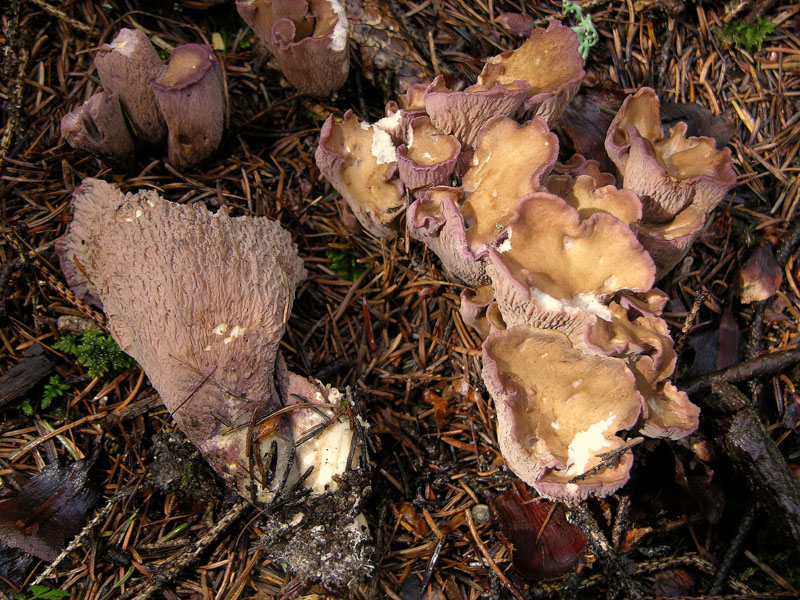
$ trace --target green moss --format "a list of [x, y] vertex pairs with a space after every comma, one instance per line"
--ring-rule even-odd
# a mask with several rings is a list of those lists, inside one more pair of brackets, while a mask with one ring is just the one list
[[96, 330], [86, 330], [79, 339], [72, 335], [65, 335], [57, 342], [53, 344], [53, 348], [61, 352], [75, 357], [79, 363], [87, 369], [87, 373], [92, 377], [102, 377], [109, 373], [114, 373], [133, 366], [133, 360], [122, 351], [111, 337], [103, 334]]
[[740, 47], [750, 52], [756, 51], [760, 49], [765, 36], [773, 33], [776, 26], [777, 25], [766, 17], [759, 16], [755, 23], [733, 22], [722, 28], [716, 28], [714, 31], [715, 38], [720, 45], [726, 48], [735, 47]]

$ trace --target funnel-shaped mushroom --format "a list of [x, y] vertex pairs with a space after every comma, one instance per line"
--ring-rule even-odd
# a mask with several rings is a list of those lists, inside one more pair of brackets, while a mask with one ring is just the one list
[[668, 222], [663, 224], [643, 224], [639, 230], [639, 241], [652, 257], [657, 267], [656, 279], [660, 279], [685, 257], [705, 224], [706, 214], [700, 208], [690, 205]]
[[670, 129], [668, 137], [664, 137], [660, 116], [658, 99], [651, 88], [644, 88], [632, 96], [627, 97], [609, 128], [606, 139], [606, 150], [622, 174], [624, 186], [635, 191], [643, 201], [643, 221], [649, 223], [666, 223], [691, 204], [705, 213], [710, 212], [737, 181], [732, 167], [729, 149], [717, 150], [715, 139], [703, 137], [686, 137], [687, 125], [681, 122]]
[[567, 337], [560, 332], [521, 326], [490, 334], [483, 345], [483, 379], [496, 404], [498, 440], [502, 454], [511, 470], [545, 497], [571, 502], [591, 495], [604, 496], [612, 493], [627, 482], [633, 454], [628, 449], [609, 467], [570, 483], [573, 478], [583, 475], [602, 462], [602, 455], [620, 448], [625, 442], [616, 433], [633, 428], [642, 412], [643, 400], [636, 389], [633, 375], [622, 360], [603, 356], [590, 356], [572, 347]]
[[428, 116], [419, 116], [410, 120], [406, 142], [397, 148], [398, 165], [400, 179], [408, 189], [413, 191], [425, 187], [447, 184], [455, 168], [462, 147], [455, 137], [441, 132], [432, 123]]
[[224, 127], [226, 102], [222, 69], [211, 47], [198, 44], [185, 44], [175, 48], [171, 54], [168, 67], [161, 77], [150, 84], [168, 126], [168, 155], [170, 163], [178, 169], [184, 169], [206, 159], [220, 144]]
[[347, 79], [349, 67], [349, 26], [344, 5], [338, 0], [237, 0], [236, 5], [240, 15], [271, 50], [287, 80], [301, 92], [320, 97], [327, 96], [341, 87]]
[[110, 44], [103, 44], [93, 60], [104, 88], [119, 97], [134, 126], [137, 137], [151, 144], [160, 144], [166, 135], [166, 125], [149, 84], [159, 78], [165, 69], [163, 62], [147, 37], [142, 31], [122, 28]]
[[489, 334], [506, 328], [494, 297], [493, 291], [490, 285], [484, 285], [475, 289], [467, 288], [463, 290], [461, 294], [460, 313], [464, 323], [476, 330], [482, 338], [486, 338]]
[[[269, 416], [284, 405], [298, 403], [294, 395], [275, 387], [275, 365], [280, 338], [285, 328], [297, 285], [306, 275], [289, 233], [267, 218], [229, 217], [224, 209], [213, 215], [204, 206], [171, 204], [150, 190], [128, 195], [102, 181], [87, 178], [74, 194], [75, 217], [67, 233], [56, 246], [69, 284], [80, 294], [88, 293], [102, 301], [109, 329], [121, 347], [141, 364], [176, 422], [214, 467], [243, 496], [258, 501], [270, 501], [286, 472], [290, 483], [298, 477], [298, 459], [290, 470], [288, 462], [296, 437], [305, 430], [305, 409], [290, 418]], [[334, 391], [307, 383], [302, 388], [308, 402], [331, 404]], [[273, 443], [277, 444], [276, 477], [267, 482], [263, 469]], [[253, 439], [253, 427], [264, 421], [262, 439]], [[320, 461], [331, 457], [316, 453]], [[325, 487], [321, 478], [314, 485]]]
[[526, 115], [542, 117], [549, 125], [555, 124], [569, 102], [576, 93], [584, 76], [583, 60], [578, 50], [579, 43], [576, 34], [568, 27], [563, 26], [557, 21], [551, 21], [547, 28], [533, 30], [528, 40], [519, 48], [505, 52], [488, 60], [478, 79], [478, 84], [490, 89], [497, 83], [506, 85], [525, 80], [530, 85], [523, 108]]
[[462, 195], [459, 189], [447, 187], [435, 187], [426, 190], [425, 194], [410, 205], [407, 217], [407, 224], [410, 236], [424, 243], [439, 257], [449, 276], [468, 285], [481, 285], [488, 282], [482, 257], [486, 254], [477, 255], [472, 252], [467, 241], [464, 220], [459, 209], [459, 202]]
[[93, 95], [79, 107], [63, 117], [61, 121], [62, 136], [73, 147], [121, 162], [128, 158], [134, 152], [134, 141], [127, 127], [118, 97], [105, 91]]
[[320, 142], [315, 154], [316, 163], [320, 170], [347, 202], [363, 227], [375, 236], [386, 238], [396, 235], [394, 220], [405, 207], [402, 184], [397, 179], [397, 157], [395, 145], [390, 134], [379, 127], [360, 122], [353, 112], [348, 110], [339, 124], [330, 116], [323, 125], [320, 136]]
[[622, 289], [645, 292], [653, 286], [655, 272], [653, 261], [627, 226], [609, 214], [599, 212], [582, 221], [578, 211], [550, 193], [537, 192], [520, 201], [503, 235], [507, 236], [504, 242], [489, 250], [487, 272], [492, 280], [501, 313], [508, 327], [524, 324], [564, 331], [577, 344], [583, 344], [583, 327], [596, 316], [606, 319], [611, 318], [605, 300], [612, 294]]

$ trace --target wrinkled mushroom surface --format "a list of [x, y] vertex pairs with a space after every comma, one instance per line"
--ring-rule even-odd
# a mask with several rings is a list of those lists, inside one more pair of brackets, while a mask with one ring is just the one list
[[[76, 265], [75, 269], [64, 268], [69, 284], [78, 292], [88, 293], [102, 301], [109, 329], [120, 347], [140, 363], [176, 422], [214, 467], [242, 496], [263, 502], [269, 500], [284, 479], [290, 483], [299, 476], [297, 464], [288, 465], [300, 412], [294, 419], [270, 417], [289, 397], [275, 386], [275, 360], [297, 285], [306, 275], [289, 233], [267, 218], [229, 217], [224, 209], [214, 214], [200, 205], [179, 205], [163, 200], [153, 191], [125, 194], [101, 180], [87, 179], [74, 194], [74, 220], [57, 245], [62, 265]], [[274, 441], [278, 449], [275, 477], [270, 483], [251, 476], [253, 453], [265, 460]], [[251, 446], [250, 427], [265, 422], [263, 437]], [[330, 403], [330, 390], [321, 389], [306, 401]], [[315, 456], [330, 459], [314, 450]]]

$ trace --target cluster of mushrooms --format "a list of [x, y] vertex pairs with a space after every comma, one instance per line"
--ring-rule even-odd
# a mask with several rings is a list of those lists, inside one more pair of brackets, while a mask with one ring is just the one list
[[717, 150], [713, 138], [686, 137], [686, 124], [679, 123], [664, 136], [657, 97], [649, 87], [626, 99], [607, 132], [606, 151], [620, 172], [622, 187], [593, 160], [577, 155], [559, 164], [559, 138], [550, 131], [585, 77], [575, 33], [555, 20], [545, 29], [536, 29], [522, 46], [489, 59], [474, 86], [451, 90], [442, 78], [409, 89], [401, 105], [388, 103], [385, 117], [374, 123], [362, 122], [349, 110], [339, 122], [331, 116], [323, 126], [315, 160], [321, 171], [341, 194], [366, 230], [381, 238], [395, 235], [403, 211], [409, 233], [437, 254], [450, 278], [468, 285], [462, 294], [461, 315], [483, 338], [483, 380], [495, 401], [499, 445], [508, 467], [545, 497], [566, 501], [611, 494], [628, 481], [633, 456], [625, 437], [635, 431], [650, 437], [682, 438], [697, 429], [699, 409], [670, 382], [677, 358], [666, 322], [660, 317], [667, 298], [653, 283], [684, 257], [704, 225], [706, 217], [736, 182], [728, 149]]
[[136, 141], [160, 149], [166, 141], [168, 160], [175, 168], [182, 170], [198, 163], [212, 154], [220, 144], [225, 123], [226, 97], [223, 73], [216, 55], [209, 46], [200, 44], [184, 44], [174, 48], [166, 65], [162, 60], [146, 35], [137, 29], [122, 29], [110, 44], [102, 44], [95, 57], [94, 63], [104, 90], [94, 94], [80, 106], [63, 117], [61, 124], [62, 135], [70, 145], [118, 163], [125, 163], [134, 153]]

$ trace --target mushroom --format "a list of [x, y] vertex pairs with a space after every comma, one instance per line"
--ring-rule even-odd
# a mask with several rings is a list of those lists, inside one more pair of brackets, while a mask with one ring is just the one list
[[315, 154], [316, 163], [322, 173], [341, 194], [365, 229], [377, 237], [387, 238], [396, 235], [395, 219], [405, 207], [403, 184], [396, 178], [398, 166], [396, 149], [390, 133], [376, 125], [361, 123], [352, 111], [348, 109], [342, 121], [337, 123], [331, 115], [323, 125], [320, 136], [320, 142]]
[[584, 327], [595, 318], [610, 319], [611, 315], [606, 304], [607, 298], [622, 289], [644, 292], [652, 287], [655, 275], [655, 265], [634, 234], [624, 223], [606, 213], [598, 212], [583, 221], [576, 209], [568, 205], [564, 200], [546, 192], [535, 192], [521, 200], [496, 244], [489, 249], [486, 271], [491, 278], [499, 308], [505, 322], [510, 327], [523, 324], [562, 330], [577, 345], [583, 345]]
[[[305, 408], [295, 414], [272, 416], [277, 409], [297, 403], [297, 389], [308, 403], [338, 406], [338, 392], [284, 373], [275, 386], [275, 368], [280, 338], [285, 328], [297, 284], [307, 275], [289, 233], [267, 218], [229, 217], [224, 207], [214, 215], [201, 205], [179, 205], [164, 200], [152, 191], [125, 194], [103, 181], [87, 178], [74, 194], [74, 217], [67, 234], [58, 240], [57, 248], [68, 283], [81, 298], [90, 295], [102, 302], [110, 331], [117, 343], [142, 366], [176, 422], [222, 477], [243, 496], [259, 502], [271, 501], [284, 483], [290, 485], [300, 477], [299, 466], [316, 465], [312, 484], [317, 491], [334, 485], [332, 475], [342, 467], [341, 450], [320, 452], [317, 442], [299, 445], [293, 465], [294, 446], [313, 421]], [[330, 425], [349, 456], [352, 433], [346, 423], [332, 418]], [[275, 444], [275, 477], [269, 482], [263, 471]]]
[[441, 132], [432, 123], [428, 116], [417, 116], [408, 123], [407, 141], [397, 148], [397, 158], [400, 179], [411, 192], [421, 188], [445, 184], [449, 182], [461, 150], [461, 145], [455, 137]]
[[538, 28], [533, 30], [527, 41], [520, 47], [488, 59], [478, 79], [478, 84], [490, 89], [497, 83], [506, 85], [525, 80], [530, 86], [522, 109], [526, 116], [540, 116], [551, 126], [556, 123], [569, 102], [576, 93], [584, 76], [583, 60], [578, 50], [579, 42], [576, 34], [568, 27], [563, 26], [559, 21], [552, 20], [546, 29]]
[[272, 52], [287, 80], [301, 92], [318, 97], [328, 96], [342, 86], [347, 78], [349, 67], [349, 26], [344, 6], [340, 0], [237, 0], [236, 5], [240, 15]]
[[766, 300], [773, 296], [780, 288], [783, 278], [783, 271], [775, 256], [771, 247], [767, 244], [756, 248], [738, 272], [736, 279], [737, 291], [743, 304]]
[[639, 241], [652, 257], [657, 267], [656, 280], [660, 279], [682, 260], [688, 252], [705, 224], [706, 214], [700, 208], [690, 205], [668, 222], [663, 224], [642, 224], [639, 229]]
[[484, 252], [508, 223], [518, 203], [524, 196], [540, 189], [542, 180], [554, 164], [558, 153], [558, 141], [556, 135], [550, 132], [545, 122], [537, 117], [522, 126], [508, 117], [497, 116], [488, 120], [479, 132], [470, 169], [464, 175], [461, 188], [468, 194], [461, 208], [467, 228], [467, 239], [473, 252], [477, 255]]
[[464, 323], [476, 330], [482, 338], [486, 338], [489, 334], [506, 328], [494, 297], [493, 291], [490, 285], [483, 285], [475, 289], [466, 288], [461, 292], [460, 313]]
[[[634, 376], [621, 359], [603, 356], [593, 356], [576, 349], [562, 332], [519, 326], [489, 334], [483, 345], [483, 380], [495, 402], [498, 440], [502, 454], [511, 470], [545, 497], [556, 500], [571, 501], [611, 494], [627, 482], [632, 464], [631, 450], [620, 450], [626, 443], [617, 433], [634, 428], [642, 412], [643, 400], [636, 388]], [[621, 451], [617, 462], [586, 475], [602, 462], [604, 453]]]
[[209, 46], [197, 44], [186, 44], [174, 48], [167, 68], [158, 79], [150, 83], [168, 128], [168, 155], [170, 163], [178, 169], [184, 169], [203, 160], [215, 151], [221, 141], [224, 127], [226, 98], [222, 70], [214, 52]]
[[118, 96], [104, 90], [93, 95], [79, 107], [64, 116], [61, 121], [62, 136], [72, 147], [90, 152], [122, 163], [134, 152], [134, 141], [127, 127]]
[[624, 186], [635, 191], [643, 201], [643, 220], [647, 223], [666, 223], [691, 204], [705, 213], [710, 212], [736, 183], [736, 176], [732, 167], [729, 149], [716, 150], [715, 139], [705, 137], [686, 137], [687, 124], [679, 122], [669, 130], [669, 137], [664, 137], [659, 111], [659, 101], [652, 88], [643, 88], [634, 95], [626, 98], [608, 130], [605, 146], [609, 156], [621, 172]]
[[110, 44], [101, 45], [93, 61], [104, 89], [118, 96], [133, 124], [137, 138], [154, 145], [161, 143], [166, 136], [166, 125], [153, 93], [149, 87], [149, 83], [159, 78], [166, 68], [147, 36], [141, 30], [122, 28]]
[[496, 84], [491, 87], [484, 85], [472, 85], [461, 91], [451, 90], [446, 84], [443, 76], [437, 76], [424, 93], [424, 107], [436, 127], [443, 132], [455, 135], [464, 146], [472, 146], [480, 129], [489, 118], [496, 116], [504, 116], [513, 117], [527, 97], [530, 86], [527, 82], [517, 81], [506, 84]]

